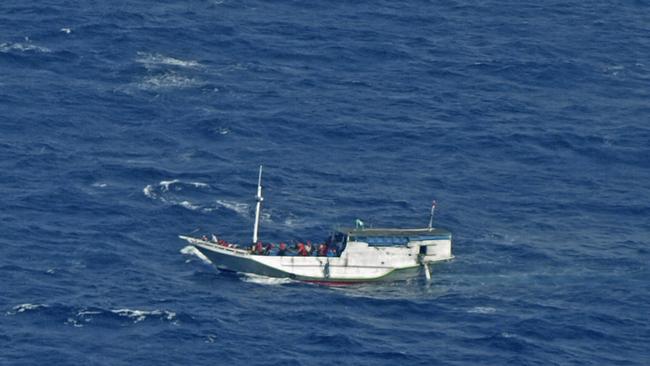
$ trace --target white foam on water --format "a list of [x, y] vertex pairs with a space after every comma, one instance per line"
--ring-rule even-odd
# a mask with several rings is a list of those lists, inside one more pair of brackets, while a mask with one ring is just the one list
[[162, 317], [167, 320], [171, 321], [175, 319], [176, 314], [175, 312], [158, 310], [149, 311], [128, 309], [118, 309], [116, 310], [111, 310], [111, 312], [120, 316], [130, 318], [134, 320], [133, 322], [136, 323], [143, 321], [150, 316]]
[[248, 212], [250, 207], [249, 204], [232, 201], [222, 200], [216, 200], [216, 203], [220, 205], [221, 206], [234, 211], [240, 215], [246, 217], [248, 217]]
[[253, 274], [244, 273], [242, 279], [245, 282], [253, 283], [263, 285], [281, 285], [291, 283], [295, 281], [288, 278], [276, 278]]
[[215, 132], [221, 135], [226, 135], [230, 133], [232, 131], [229, 128], [225, 127], [219, 127], [214, 130]]
[[197, 188], [205, 188], [210, 186], [208, 184], [200, 182], [184, 182], [178, 179], [171, 180], [161, 181], [156, 185], [148, 185], [143, 188], [144, 195], [150, 199], [159, 200], [164, 203], [172, 205], [177, 205], [193, 211], [200, 210], [206, 212], [201, 205], [193, 203], [187, 200], [178, 200], [173, 197], [169, 198], [165, 197], [165, 192], [170, 192], [170, 190], [181, 191], [184, 183], [185, 186], [190, 185]]
[[170, 185], [181, 182], [177, 179], [173, 179], [175, 180], [167, 181], [160, 181], [159, 184], [162, 188], [163, 191], [169, 191], [169, 189]]
[[147, 185], [143, 190], [144, 195], [152, 199], [155, 199], [157, 195], [153, 192], [153, 188], [151, 185]]
[[79, 317], [84, 317], [90, 315], [98, 315], [102, 313], [101, 311], [100, 311], [81, 310], [77, 313], [78, 318]]
[[197, 249], [193, 246], [189, 245], [181, 249], [180, 252], [185, 255], [192, 255], [197, 257], [205, 263], [207, 264], [211, 264], [212, 262], [204, 255]]
[[103, 188], [107, 186], [107, 184], [105, 183], [96, 182], [92, 184], [92, 187]]
[[5, 43], [0, 43], [0, 52], [7, 53], [12, 51], [29, 52], [27, 51], [35, 52], [48, 53], [52, 51], [45, 47], [37, 46], [29, 43], [25, 44], [21, 43], [12, 43], [9, 42]]
[[156, 91], [168, 89], [181, 89], [193, 87], [198, 85], [201, 83], [195, 79], [179, 75], [173, 72], [166, 72], [166, 73], [153, 76], [148, 76], [135, 86], [143, 90]]
[[496, 309], [491, 307], [483, 307], [477, 306], [479, 307], [473, 307], [473, 308], [468, 310], [467, 312], [469, 313], [488, 314], [492, 314], [496, 312]]
[[273, 222], [271, 213], [269, 212], [261, 212], [260, 217], [260, 221], [267, 222]]
[[73, 325], [71, 326], [76, 327], [78, 328], [83, 327], [83, 324], [79, 323], [76, 319], [72, 318], [67, 318], [67, 320], [63, 323], [67, 325]]
[[60, 31], [66, 33], [66, 34], [70, 34], [72, 32], [71, 28], [63, 27], [65, 28], [61, 28]]
[[166, 56], [156, 53], [154, 54], [150, 53], [138, 52], [136, 59], [136, 62], [141, 63], [147, 66], [162, 65], [183, 67], [190, 68], [194, 68], [202, 66], [196, 61], [190, 60], [183, 60], [171, 57]]
[[194, 211], [194, 210], [198, 210], [200, 207], [191, 203], [188, 201], [183, 201], [177, 204], [187, 209]]
[[23, 304], [17, 305], [12, 308], [13, 311], [10, 311], [6, 313], [9, 315], [17, 313], [22, 313], [24, 312], [48, 307], [48, 305], [42, 304], [34, 304], [27, 303]]

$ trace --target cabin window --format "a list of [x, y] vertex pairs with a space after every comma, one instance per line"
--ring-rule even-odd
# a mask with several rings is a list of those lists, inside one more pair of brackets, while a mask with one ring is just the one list
[[371, 236], [367, 237], [363, 236], [359, 236], [357, 237], [351, 237], [350, 240], [352, 241], [356, 241], [368, 243], [369, 246], [403, 246], [407, 245], [409, 241], [407, 237], [383, 236]]

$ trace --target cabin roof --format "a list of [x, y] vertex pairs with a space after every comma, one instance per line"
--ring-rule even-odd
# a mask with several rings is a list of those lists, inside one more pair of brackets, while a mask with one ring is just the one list
[[447, 229], [437, 228], [428, 229], [430, 228], [414, 229], [392, 228], [366, 228], [362, 229], [352, 228], [343, 228], [338, 230], [351, 236], [404, 236], [408, 237], [428, 235], [448, 235], [452, 234]]

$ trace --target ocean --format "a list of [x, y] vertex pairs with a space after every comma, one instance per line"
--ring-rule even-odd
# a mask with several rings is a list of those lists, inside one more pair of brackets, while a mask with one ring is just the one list
[[[643, 1], [323, 1], [144, 0], [128, 1], [4, 0], [0, 10], [0, 365], [650, 365], [650, 3]], [[432, 282], [423, 278], [338, 288], [221, 272], [195, 255], [178, 234], [216, 233], [230, 241], [249, 242], [252, 231], [258, 165], [264, 165], [264, 204], [260, 235], [264, 241], [324, 239], [335, 226], [352, 225], [357, 218], [374, 227], [425, 227], [432, 199], [438, 201], [434, 224], [454, 233], [453, 260], [432, 266]]]

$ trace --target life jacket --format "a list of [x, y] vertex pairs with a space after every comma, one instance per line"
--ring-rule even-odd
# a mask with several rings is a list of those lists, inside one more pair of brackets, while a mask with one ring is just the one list
[[305, 249], [305, 245], [303, 243], [299, 243], [298, 246], [298, 254], [301, 256], [307, 256], [308, 254], [307, 250]]

